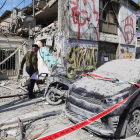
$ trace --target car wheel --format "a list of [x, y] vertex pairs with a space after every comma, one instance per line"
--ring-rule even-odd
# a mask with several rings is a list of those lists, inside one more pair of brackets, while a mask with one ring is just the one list
[[62, 98], [61, 100], [60, 96], [56, 91], [58, 90], [53, 87], [52, 86], [46, 95], [46, 100], [49, 104], [53, 105], [57, 105], [61, 103], [62, 102]]
[[140, 111], [138, 110], [134, 110], [132, 114], [130, 115], [126, 130], [126, 138], [134, 135], [138, 134], [140, 129]]

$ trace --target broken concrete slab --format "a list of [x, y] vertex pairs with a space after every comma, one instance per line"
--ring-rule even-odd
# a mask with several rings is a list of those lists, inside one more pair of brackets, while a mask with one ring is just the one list
[[[14, 128], [18, 126], [18, 123], [13, 123], [15, 124], [5, 125], [1, 127], [0, 128], [2, 130], [12, 128]], [[22, 124], [25, 125], [29, 124], [29, 122], [25, 122], [25, 123]]]
[[20, 134], [19, 131], [15, 130], [10, 130], [6, 132], [8, 135], [9, 136], [14, 136], [15, 137], [19, 135]]

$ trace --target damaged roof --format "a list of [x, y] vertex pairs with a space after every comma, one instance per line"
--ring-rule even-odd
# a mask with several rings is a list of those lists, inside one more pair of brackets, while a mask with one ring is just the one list
[[9, 10], [7, 10], [1, 15], [0, 20], [2, 20], [6, 17], [11, 14], [11, 11]]

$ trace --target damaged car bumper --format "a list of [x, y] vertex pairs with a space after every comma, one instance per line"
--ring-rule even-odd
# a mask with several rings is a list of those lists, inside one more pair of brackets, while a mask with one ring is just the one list
[[[68, 118], [75, 123], [79, 123], [94, 116], [95, 116], [100, 113], [106, 110], [110, 107], [107, 107], [107, 105], [105, 109], [102, 100], [98, 99], [85, 97], [86, 98], [84, 98], [77, 94], [71, 91], [67, 98], [66, 103], [65, 113]], [[126, 107], [125, 103], [124, 105], [123, 103], [121, 106], [104, 117], [84, 127], [85, 128], [91, 132], [91, 131], [97, 135], [107, 137], [114, 137], [115, 131], [116, 131], [119, 119], [119, 117], [122, 113]], [[110, 123], [111, 124], [110, 126], [112, 127], [107, 127], [106, 123]]]

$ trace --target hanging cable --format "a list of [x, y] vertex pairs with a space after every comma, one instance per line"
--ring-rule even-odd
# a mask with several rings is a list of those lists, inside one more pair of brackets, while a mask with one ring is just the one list
[[1, 7], [0, 6], [0, 11], [2, 9], [5, 4], [7, 0], [5, 0], [5, 1]]
[[12, 11], [20, 5], [21, 3], [25, 1], [26, 0], [22, 0], [17, 6], [12, 9]]

